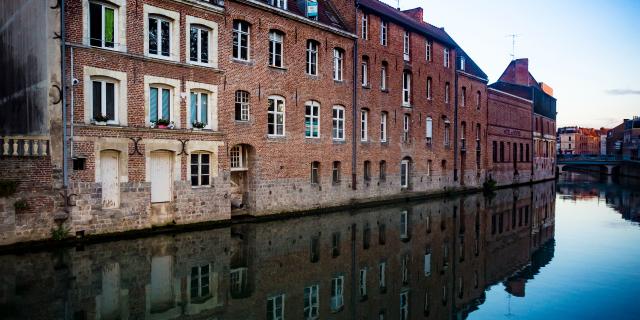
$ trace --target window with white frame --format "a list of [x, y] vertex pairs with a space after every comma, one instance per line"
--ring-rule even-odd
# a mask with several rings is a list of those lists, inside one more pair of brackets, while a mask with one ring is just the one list
[[460, 103], [462, 107], [466, 106], [466, 87], [462, 87], [461, 90], [461, 95], [460, 99], [461, 103]]
[[336, 184], [340, 183], [341, 179], [341, 162], [339, 161], [335, 161], [333, 162], [332, 173], [332, 181], [335, 185]]
[[407, 252], [401, 259], [401, 280], [403, 284], [408, 284], [409, 270], [409, 255]]
[[[400, 235], [401, 239], [406, 239], [409, 237], [408, 230], [408, 211], [406, 210], [402, 210], [400, 216]], [[404, 160], [402, 161], [406, 161], [408, 160]]]
[[269, 297], [267, 303], [267, 320], [284, 320], [284, 313], [285, 295], [281, 294], [271, 297]]
[[450, 61], [449, 63], [450, 58], [449, 54], [449, 50], [448, 48], [444, 48], [443, 51], [443, 57], [444, 67], [448, 68], [450, 65]]
[[426, 126], [425, 124], [426, 132], [426, 140], [427, 144], [431, 145], [433, 138], [433, 121], [431, 117], [427, 117], [426, 120]]
[[430, 62], [432, 61], [432, 57], [433, 43], [431, 40], [427, 40], [426, 43], [426, 61]]
[[380, 28], [380, 44], [383, 46], [387, 46], [388, 40], [388, 23], [385, 21], [381, 21]]
[[424, 272], [425, 276], [430, 276], [431, 274], [431, 252], [427, 250], [427, 251], [424, 256]]
[[403, 96], [402, 105], [405, 107], [409, 107], [411, 102], [411, 76], [410, 72], [406, 71], [403, 71]]
[[410, 161], [408, 160], [402, 160], [401, 162], [400, 179], [400, 183], [402, 188], [408, 188], [409, 184], [409, 171]]
[[320, 104], [316, 101], [308, 101], [305, 105], [305, 137], [310, 138], [319, 138], [319, 134], [320, 130], [319, 128], [320, 124]]
[[240, 295], [246, 291], [247, 285], [247, 269], [245, 266], [240, 268], [230, 269], [230, 291], [232, 296], [236, 296]]
[[149, 89], [149, 114], [149, 119], [151, 123], [156, 123], [160, 120], [172, 121], [172, 101], [173, 97], [172, 88], [166, 86], [158, 85], [151, 85]]
[[409, 318], [409, 293], [410, 292], [406, 291], [400, 294], [400, 320], [408, 320]]
[[362, 109], [361, 112], [361, 120], [360, 135], [361, 141], [367, 141], [368, 139], [368, 110]]
[[233, 58], [238, 60], [249, 61], [250, 36], [250, 28], [249, 23], [239, 20], [235, 20], [233, 23]]
[[235, 92], [235, 121], [249, 121], [249, 92], [240, 90]]
[[379, 284], [379, 288], [384, 289], [386, 288], [386, 263], [387, 262], [383, 261], [379, 263], [378, 268], [379, 275], [378, 280]]
[[364, 14], [362, 15], [361, 26], [361, 38], [367, 40], [368, 38], [368, 14]]
[[387, 125], [388, 113], [384, 111], [381, 113], [380, 122], [380, 142], [387, 142]]
[[426, 81], [426, 87], [427, 99], [430, 100], [432, 99], [432, 78], [430, 77], [428, 77]]
[[277, 96], [270, 96], [268, 100], [268, 135], [273, 136], [285, 136], [285, 101], [283, 97]]
[[479, 91], [477, 91], [476, 96], [476, 109], [478, 109], [478, 111], [481, 107], [481, 92]]
[[344, 280], [344, 276], [337, 276], [332, 278], [331, 287], [331, 310], [334, 312], [340, 311], [344, 305], [344, 297], [343, 290]]
[[450, 85], [447, 81], [447, 83], [445, 83], [445, 98], [444, 96], [445, 103], [449, 103], [450, 99]]
[[272, 5], [278, 8], [286, 10], [287, 8], [287, 0], [270, 0], [271, 5]]
[[210, 177], [211, 155], [210, 153], [202, 152], [198, 152], [196, 153], [192, 153], [190, 157], [191, 175], [191, 186], [205, 186], [210, 185]]
[[206, 298], [211, 294], [210, 289], [210, 270], [211, 266], [208, 264], [200, 266], [195, 266], [191, 268], [190, 285], [190, 295], [192, 300], [197, 299]]
[[444, 146], [447, 147], [450, 145], [450, 122], [447, 120], [446, 119], [444, 126], [444, 136], [443, 143], [444, 141]]
[[304, 288], [304, 317], [306, 320], [317, 319], [319, 316], [319, 285], [313, 285]]
[[337, 81], [343, 81], [343, 77], [344, 57], [344, 52], [345, 51], [340, 48], [334, 48], [333, 55], [334, 59], [333, 60], [334, 64], [333, 73], [333, 79]]
[[332, 138], [335, 140], [345, 140], [345, 111], [344, 107], [340, 106], [334, 106], [332, 112]]
[[89, 4], [89, 44], [92, 46], [107, 48], [115, 48], [117, 44], [115, 39], [118, 39], [117, 30], [118, 20], [118, 8], [114, 6], [101, 2], [95, 2], [91, 1]]
[[361, 66], [361, 84], [364, 88], [369, 86], [369, 74], [368, 70], [369, 66], [369, 61], [368, 57], [364, 56], [363, 55]]
[[279, 31], [273, 30], [269, 32], [269, 65], [275, 67], [279, 67], [279, 68], [283, 67], [283, 42], [284, 34]]
[[190, 94], [190, 122], [193, 127], [198, 127], [197, 124], [201, 124], [204, 125], [204, 128], [209, 128], [208, 109], [208, 101], [210, 94], [209, 92], [198, 90], [192, 90]]
[[403, 142], [408, 143], [410, 139], [410, 115], [408, 114], [404, 114], [403, 117]]
[[317, 41], [311, 40], [307, 40], [306, 57], [306, 72], [307, 74], [316, 76], [318, 73], [318, 49], [319, 45]]
[[150, 15], [148, 18], [148, 54], [152, 56], [165, 58], [169, 58], [171, 54], [171, 34], [173, 21], [163, 16], [155, 15]]
[[432, 160], [428, 160], [427, 163], [426, 174], [427, 176], [431, 176], [432, 174]]
[[209, 50], [210, 34], [211, 30], [207, 27], [199, 25], [190, 25], [189, 49], [189, 61], [192, 62], [204, 64], [209, 64]]
[[363, 299], [367, 297], [367, 269], [365, 268], [361, 268], [359, 274], [359, 291], [361, 299]]
[[460, 59], [460, 69], [463, 71], [465, 71], [466, 64], [466, 60], [464, 56], [461, 56]]
[[387, 63], [385, 62], [383, 62], [381, 68], [381, 78], [380, 89], [384, 91], [385, 90], [387, 90]]
[[246, 170], [248, 166], [247, 165], [247, 153], [246, 155], [247, 150], [240, 145], [235, 145], [237, 146], [232, 147], [229, 152], [231, 169], [233, 171], [239, 171]]
[[118, 82], [107, 78], [96, 78], [91, 79], [92, 85], [92, 115], [94, 120], [97, 118], [107, 119], [106, 123], [114, 124], [118, 124], [118, 88], [119, 90]]
[[408, 31], [404, 31], [403, 40], [403, 57], [405, 61], [409, 61], [410, 59], [410, 34]]
[[311, 164], [310, 177], [310, 182], [313, 184], [317, 184], [319, 183], [320, 173], [320, 162], [316, 161], [313, 161]]

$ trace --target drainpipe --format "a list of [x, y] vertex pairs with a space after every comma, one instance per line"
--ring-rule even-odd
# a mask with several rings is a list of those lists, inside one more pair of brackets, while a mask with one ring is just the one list
[[63, 160], [62, 166], [63, 180], [64, 209], [67, 214], [69, 213], [68, 188], [68, 170], [67, 121], [66, 94], [66, 59], [65, 55], [66, 51], [66, 42], [65, 19], [65, 0], [60, 0], [60, 39], [61, 69], [61, 92], [62, 114], [63, 142], [62, 146]]
[[353, 76], [352, 81], [353, 85], [352, 104], [352, 156], [352, 190], [357, 190], [357, 125], [358, 121], [357, 104], [357, 80], [358, 58], [358, 40], [357, 29], [358, 31], [357, 13], [359, 6], [359, 2], [360, 1], [356, 0], [355, 6], [354, 17], [354, 31], [357, 37], [354, 39], [353, 62]]
[[457, 56], [456, 61], [454, 67], [455, 72], [454, 85], [455, 89], [454, 90], [454, 145], [453, 143], [454, 149], [454, 181], [458, 181], [458, 168], [457, 164], [458, 160], [458, 72], [457, 67], [458, 69]]
[[531, 108], [532, 106], [531, 113], [532, 117], [531, 122], [531, 130], [532, 134], [531, 139], [532, 144], [531, 145], [531, 181], [535, 180], [534, 174], [535, 158], [535, 152], [536, 148], [534, 135], [535, 133], [535, 120], [536, 122], [534, 107], [535, 109], [534, 95], [534, 91], [532, 86], [531, 91], [531, 99], [532, 103]]
[[75, 80], [74, 75], [74, 48], [70, 46], [70, 78], [71, 82], [70, 93], [70, 126], [69, 149], [69, 154], [73, 160], [74, 154], [73, 142], [74, 138], [74, 93], [76, 84], [74, 80]]

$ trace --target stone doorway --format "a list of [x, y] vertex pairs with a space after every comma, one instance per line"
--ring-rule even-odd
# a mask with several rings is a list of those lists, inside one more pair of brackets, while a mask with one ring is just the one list
[[253, 183], [255, 168], [253, 168], [255, 150], [252, 146], [245, 144], [239, 144], [232, 147], [229, 152], [231, 177], [230, 181], [231, 187], [231, 207], [232, 211], [244, 210], [251, 208], [254, 201], [254, 183]]

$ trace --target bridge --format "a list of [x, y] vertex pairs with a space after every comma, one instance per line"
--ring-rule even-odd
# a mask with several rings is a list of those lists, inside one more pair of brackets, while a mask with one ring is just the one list
[[619, 167], [623, 162], [632, 161], [630, 157], [613, 155], [558, 155], [557, 162], [558, 172], [563, 172], [565, 167], [597, 167], [606, 168], [607, 175], [612, 175], [615, 169]]

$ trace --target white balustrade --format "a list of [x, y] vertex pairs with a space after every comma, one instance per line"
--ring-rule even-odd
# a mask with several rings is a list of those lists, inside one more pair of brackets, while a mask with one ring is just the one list
[[0, 144], [0, 155], [7, 156], [19, 156], [32, 157], [47, 156], [47, 152], [49, 141], [49, 137], [45, 136], [4, 136], [0, 138], [3, 144]]

